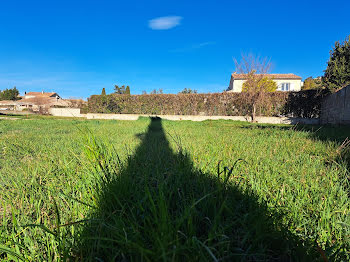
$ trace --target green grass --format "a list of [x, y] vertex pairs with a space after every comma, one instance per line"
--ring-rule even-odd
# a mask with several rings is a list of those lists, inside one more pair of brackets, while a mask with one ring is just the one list
[[17, 121], [0, 116], [0, 261], [21, 261], [182, 261], [322, 261], [326, 258], [332, 261], [345, 261], [350, 259], [349, 176], [349, 147], [342, 143], [350, 134], [350, 127], [297, 127], [278, 125], [261, 125], [230, 121], [210, 121], [200, 122], [151, 120], [146, 118], [135, 121], [95, 121], [34, 117], [19, 117]]

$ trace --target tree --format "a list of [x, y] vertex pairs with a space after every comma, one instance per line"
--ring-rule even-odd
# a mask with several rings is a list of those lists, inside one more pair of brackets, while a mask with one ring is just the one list
[[332, 92], [334, 92], [350, 84], [350, 36], [341, 44], [338, 40], [335, 44], [335, 46], [330, 52], [330, 58], [328, 62], [327, 68], [324, 75], [322, 79], [326, 88]]
[[103, 88], [101, 94], [101, 95], [105, 96], [106, 94], [105, 88]]
[[197, 94], [197, 90], [193, 90], [189, 88], [190, 89], [185, 88], [180, 92], [178, 93], [187, 94]]
[[155, 88], [154, 90], [149, 93], [152, 94], [163, 94], [163, 90], [161, 89], [158, 90], [158, 92]]
[[304, 80], [304, 83], [302, 87], [302, 91], [303, 90], [320, 89], [324, 87], [322, 87], [322, 82], [321, 77], [313, 78], [314, 77], [309, 77]]
[[307, 90], [314, 89], [316, 88], [316, 84], [313, 78], [311, 77], [309, 77], [305, 79], [304, 82], [303, 87], [302, 85], [302, 90]]
[[124, 85], [120, 87], [117, 85], [115, 85], [114, 90], [116, 94], [130, 94], [130, 87], [128, 86], [124, 87], [126, 86]]
[[264, 99], [265, 93], [270, 92], [274, 92], [277, 88], [277, 84], [270, 78], [268, 78], [267, 74], [271, 67], [270, 61], [266, 58], [261, 58], [252, 54], [243, 55], [239, 62], [235, 59], [234, 59], [236, 71], [241, 74], [244, 74], [246, 80], [242, 87], [242, 92], [247, 93], [247, 102], [250, 107], [250, 111], [253, 123], [256, 119], [256, 108]]
[[15, 86], [14, 88], [10, 89], [6, 89], [2, 91], [0, 91], [0, 100], [18, 100], [20, 99], [19, 94], [19, 92]]

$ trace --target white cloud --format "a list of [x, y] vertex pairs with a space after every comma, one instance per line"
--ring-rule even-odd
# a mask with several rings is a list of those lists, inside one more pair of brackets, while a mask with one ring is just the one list
[[151, 29], [156, 30], [167, 30], [175, 27], [179, 25], [180, 25], [182, 18], [181, 16], [166, 16], [164, 17], [160, 17], [149, 20], [149, 22], [148, 24]]

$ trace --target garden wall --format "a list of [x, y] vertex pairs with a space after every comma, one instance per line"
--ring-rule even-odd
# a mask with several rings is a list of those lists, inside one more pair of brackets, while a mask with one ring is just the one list
[[[246, 93], [233, 93], [226, 92], [222, 93], [202, 94], [166, 94], [144, 95], [120, 95], [116, 94], [91, 96], [88, 100], [88, 106], [86, 111], [89, 113], [105, 113], [128, 114], [171, 115], [194, 115], [213, 116], [245, 116], [250, 115], [251, 106], [248, 106], [252, 103], [250, 96]], [[320, 114], [320, 104], [321, 98], [326, 94], [323, 91], [310, 90], [299, 92], [275, 92], [265, 94], [263, 102], [257, 106], [257, 116], [280, 116], [309, 118], [318, 118]]]
[[350, 124], [350, 85], [330, 95], [323, 99], [322, 106], [322, 111], [320, 119], [322, 124]]
[[54, 116], [65, 117], [82, 117], [84, 116], [80, 114], [80, 108], [49, 108], [48, 113]]
[[[252, 117], [246, 116], [213, 116], [191, 115], [153, 115], [125, 114], [117, 114], [95, 113], [80, 114], [80, 109], [74, 109], [72, 112], [72, 108], [56, 108], [54, 109], [50, 109], [49, 111], [51, 115], [61, 117], [83, 117], [89, 119], [120, 120], [137, 120], [141, 117], [158, 117], [165, 120], [170, 120], [179, 121], [183, 120], [192, 121], [219, 120], [229, 120], [250, 122]], [[260, 117], [255, 118], [257, 123], [284, 124], [319, 124], [319, 119], [315, 118], [304, 118], [282, 117]]]

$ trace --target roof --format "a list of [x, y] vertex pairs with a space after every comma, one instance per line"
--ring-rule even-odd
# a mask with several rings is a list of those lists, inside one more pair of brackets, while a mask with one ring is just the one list
[[58, 100], [55, 98], [43, 96], [38, 96], [36, 97], [19, 100], [17, 102], [22, 104], [45, 105], [52, 106], [57, 105], [64, 106], [68, 106], [71, 104], [68, 101], [60, 99]]
[[52, 92], [46, 92], [48, 93], [42, 92], [29, 92], [24, 95], [26, 96], [39, 96], [46, 97], [50, 97], [58, 93]]
[[[300, 79], [301, 81], [302, 77], [301, 77], [291, 73], [287, 73], [289, 74], [264, 74], [266, 77], [274, 79]], [[234, 79], [237, 80], [242, 80], [247, 79], [247, 74], [238, 74], [234, 73], [230, 76]], [[260, 75], [262, 74], [258, 74], [256, 75]]]
[[63, 100], [61, 99], [57, 100], [56, 98], [41, 96], [36, 96], [38, 97], [23, 99], [15, 101], [0, 101], [0, 105], [8, 105], [6, 106], [14, 105], [12, 106], [19, 105], [33, 105], [52, 106], [65, 106], [67, 107], [71, 105], [71, 102], [69, 101]]

